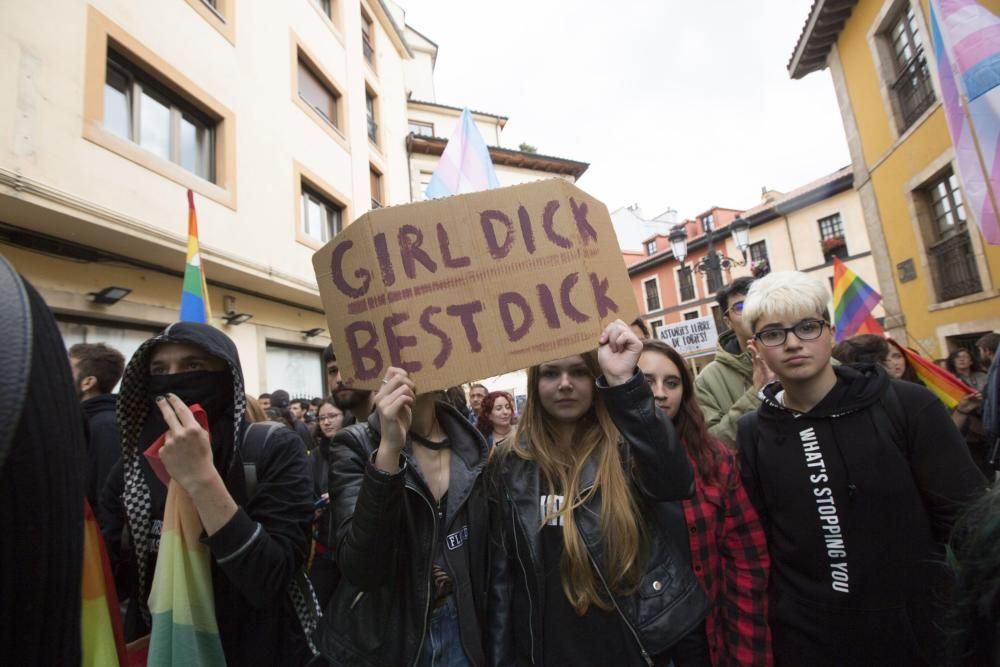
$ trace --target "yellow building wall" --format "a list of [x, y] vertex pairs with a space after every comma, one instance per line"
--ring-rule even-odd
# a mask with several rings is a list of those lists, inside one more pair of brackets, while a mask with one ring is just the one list
[[[989, 246], [982, 242], [977, 226], [969, 224], [969, 233], [978, 237], [983, 256], [979, 271], [985, 292], [954, 301], [955, 305], [938, 306], [914, 215], [913, 179], [953, 151], [944, 113], [938, 100], [924, 118], [897, 138], [887, 112], [883, 79], [877, 68], [869, 33], [886, 3], [882, 0], [862, 0], [855, 7], [837, 42], [837, 50], [859, 136], [865, 167], [869, 172], [890, 256], [881, 261], [889, 262], [904, 316], [910, 344], [937, 358], [947, 354], [946, 337], [957, 334], [1000, 330], [1000, 293], [996, 290], [1000, 269], [1000, 246]], [[899, 282], [896, 264], [913, 258], [917, 274], [916, 280], [904, 283]], [[931, 44], [928, 37], [924, 42], [924, 52], [936, 82], [936, 73]], [[1000, 13], [1000, 0], [981, 3]], [[930, 24], [927, 3], [922, 2], [924, 25]]]

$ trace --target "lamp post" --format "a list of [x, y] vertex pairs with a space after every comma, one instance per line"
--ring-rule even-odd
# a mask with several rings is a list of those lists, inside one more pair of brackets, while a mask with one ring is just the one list
[[[743, 256], [742, 260], [733, 259], [714, 249], [714, 238], [715, 232], [712, 215], [702, 217], [702, 225], [707, 237], [708, 248], [705, 255], [693, 265], [695, 271], [704, 274], [721, 270], [730, 270], [735, 266], [743, 266], [747, 265], [746, 254], [749, 245], [749, 232], [750, 224], [743, 218], [736, 218], [729, 226], [731, 237]], [[680, 225], [674, 228], [668, 236], [674, 257], [681, 263], [682, 267], [687, 256], [687, 234], [684, 226]]]

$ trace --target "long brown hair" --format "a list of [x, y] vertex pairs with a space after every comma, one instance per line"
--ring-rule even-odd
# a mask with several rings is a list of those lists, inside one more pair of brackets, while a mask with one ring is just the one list
[[708, 432], [703, 414], [694, 396], [694, 389], [692, 373], [682, 357], [676, 350], [661, 340], [648, 340], [643, 342], [643, 352], [654, 352], [664, 355], [677, 367], [680, 377], [683, 391], [681, 404], [677, 414], [673, 419], [674, 426], [690, 457], [694, 460], [698, 475], [704, 484], [721, 488], [723, 483], [719, 478], [720, 452], [713, 437]]
[[[540, 365], [528, 370], [527, 396], [518, 429], [518, 441], [525, 445], [510, 447], [518, 455], [537, 464], [551, 494], [558, 489], [568, 501], [558, 510], [542, 518], [542, 525], [551, 520], [562, 519], [564, 546], [560, 567], [563, 592], [577, 613], [582, 616], [592, 604], [607, 611], [614, 608], [593, 569], [587, 549], [573, 519], [575, 511], [586, 503], [599, 491], [601, 500], [600, 522], [606, 557], [609, 588], [616, 594], [627, 594], [635, 590], [641, 575], [641, 516], [630, 484], [623, 469], [618, 446], [620, 438], [600, 395], [595, 391], [591, 407], [575, 424], [571, 450], [562, 447], [554, 421], [542, 406], [538, 393]], [[581, 493], [580, 482], [585, 463], [594, 457], [598, 468], [594, 485]], [[601, 374], [595, 351], [580, 355], [594, 378]]]
[[268, 418], [264, 410], [260, 405], [257, 399], [247, 395], [246, 400], [247, 405], [245, 413], [248, 421], [252, 423], [267, 421]]
[[917, 375], [902, 345], [893, 339], [887, 337], [886, 342], [898, 350], [903, 356], [905, 366], [904, 371], [900, 379], [917, 384], [924, 385]]
[[477, 417], [476, 427], [484, 437], [488, 437], [493, 432], [494, 428], [490, 416], [495, 403], [498, 398], [505, 398], [510, 405], [512, 418], [511, 427], [513, 430], [513, 413], [515, 405], [513, 397], [508, 392], [502, 391], [495, 391], [487, 394], [481, 403], [480, 411]]

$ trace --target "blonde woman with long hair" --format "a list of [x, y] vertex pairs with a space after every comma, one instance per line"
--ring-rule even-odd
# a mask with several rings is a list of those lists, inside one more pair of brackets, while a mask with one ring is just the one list
[[489, 625], [491, 662], [496, 665], [667, 665], [671, 659], [677, 667], [708, 664], [703, 622], [707, 599], [692, 572], [683, 513], [677, 500], [691, 497], [694, 473], [667, 414], [655, 406], [649, 386], [636, 367], [643, 344], [621, 319], [603, 330], [598, 350], [529, 368], [527, 398], [516, 436], [499, 448], [487, 474], [494, 526]]

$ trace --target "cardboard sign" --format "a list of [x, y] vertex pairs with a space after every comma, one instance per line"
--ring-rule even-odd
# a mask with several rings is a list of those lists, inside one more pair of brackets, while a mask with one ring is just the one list
[[665, 342], [686, 358], [701, 356], [714, 353], [717, 345], [718, 334], [713, 316], [707, 316], [684, 321], [676, 324], [669, 324], [658, 328], [655, 334], [657, 338]]
[[313, 256], [314, 268], [344, 383], [364, 389], [378, 389], [389, 365], [404, 368], [413, 377], [420, 392], [443, 388], [594, 349], [605, 324], [618, 318], [631, 322], [636, 313], [635, 301], [606, 206], [566, 181], [554, 179], [511, 187], [372, 211], [360, 217]]

